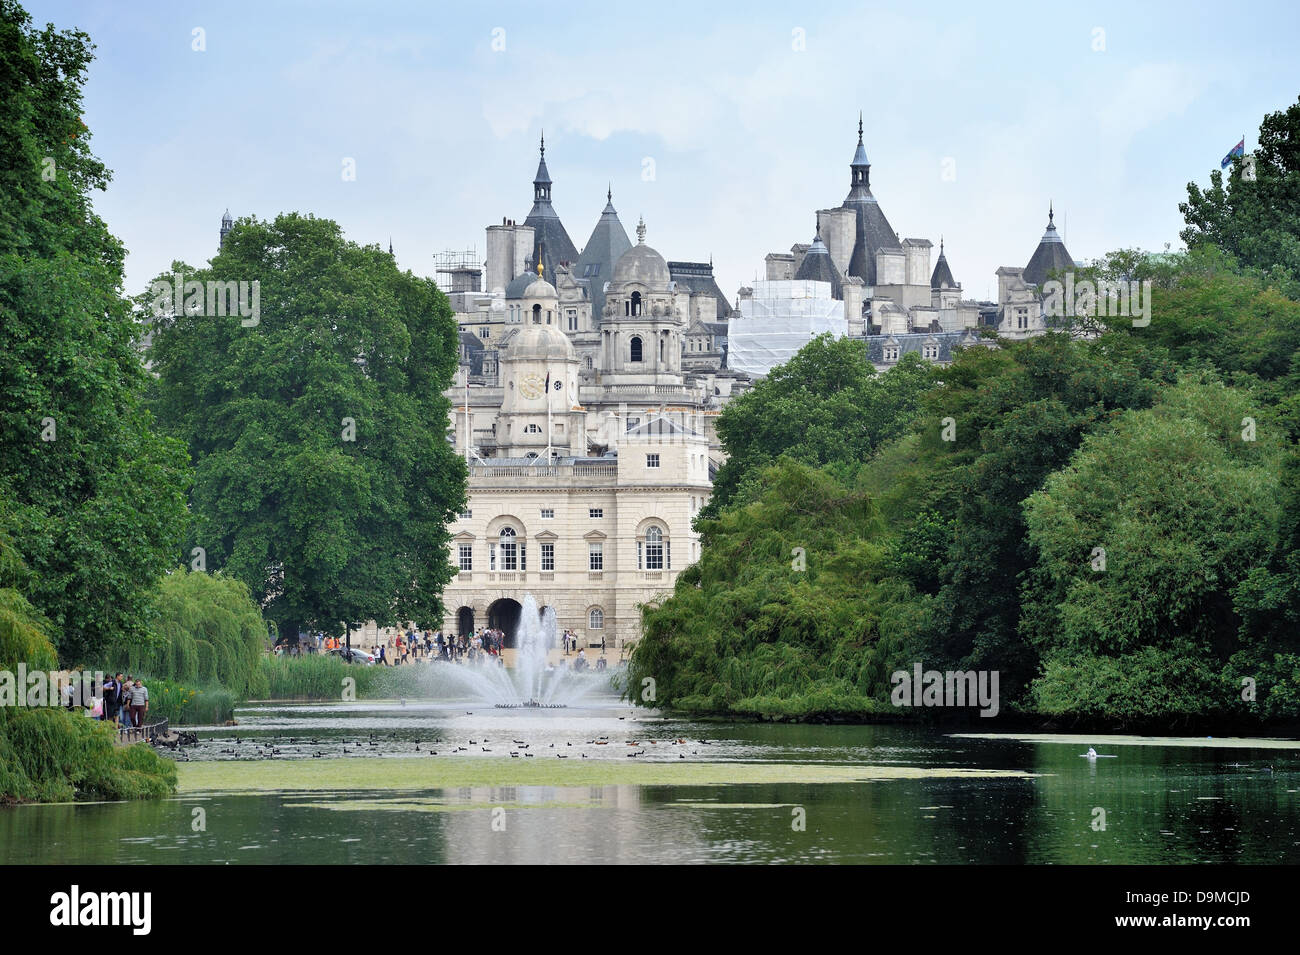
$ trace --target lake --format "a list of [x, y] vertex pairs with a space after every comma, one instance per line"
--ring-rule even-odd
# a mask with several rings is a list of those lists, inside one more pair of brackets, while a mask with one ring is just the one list
[[[0, 808], [0, 863], [699, 863], [1028, 863], [1033, 864], [1300, 863], [1300, 744], [1293, 741], [1190, 739], [1155, 740], [1120, 736], [967, 736], [918, 727], [727, 724], [656, 717], [607, 696], [563, 709], [498, 709], [473, 703], [389, 702], [248, 705], [237, 712], [238, 726], [199, 728], [201, 743], [184, 751], [178, 797], [158, 802], [34, 805]], [[1091, 744], [1103, 758], [1083, 758]]]

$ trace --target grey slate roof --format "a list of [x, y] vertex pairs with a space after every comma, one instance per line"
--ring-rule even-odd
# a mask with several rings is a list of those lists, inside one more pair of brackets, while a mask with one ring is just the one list
[[948, 362], [954, 358], [954, 348], [982, 342], [978, 335], [967, 330], [944, 332], [925, 332], [891, 335], [870, 335], [865, 339], [868, 360], [874, 364], [884, 364], [884, 349], [886, 345], [897, 346], [899, 350], [899, 358], [913, 352], [920, 354], [924, 345], [932, 340], [939, 346], [937, 361]]
[[949, 289], [955, 289], [959, 287], [953, 276], [945, 255], [942, 238], [941, 240], [941, 248], [937, 263], [931, 277], [931, 289], [936, 290], [940, 289], [946, 284]]
[[1054, 225], [1054, 210], [1049, 206], [1049, 222], [1045, 232], [1023, 273], [1023, 282], [1041, 287], [1051, 272], [1070, 270], [1074, 268], [1074, 263]]
[[551, 204], [551, 192], [552, 182], [544, 160], [544, 138], [541, 145], [541, 156], [534, 183], [534, 204], [524, 224], [534, 229], [534, 246], [527, 261], [528, 271], [535, 274], [539, 247], [547, 281], [554, 285], [556, 281], [555, 265], [560, 262], [576, 262], [578, 253]]
[[837, 299], [842, 299], [842, 279], [819, 233], [805, 255], [795, 275], [795, 280], [809, 280], [829, 283], [832, 287], [832, 296]]
[[631, 249], [632, 244], [612, 204], [612, 190], [607, 196], [607, 203], [586, 245], [577, 259], [574, 269], [574, 278], [581, 284], [587, 286], [589, 299], [592, 303], [592, 313], [598, 325], [603, 312], [605, 283], [611, 280], [614, 265], [622, 255]]
[[731, 315], [732, 309], [728, 300], [717, 284], [713, 272], [712, 264], [680, 261], [669, 261], [668, 266], [672, 280], [680, 287], [684, 287], [696, 294], [712, 295], [715, 299], [718, 319], [726, 319]]
[[504, 294], [507, 299], [517, 299], [522, 297], [524, 292], [536, 279], [535, 264], [534, 260], [533, 270], [524, 272], [510, 280], [506, 286]]
[[870, 189], [869, 180], [870, 165], [867, 159], [862, 137], [862, 122], [860, 117], [858, 146], [851, 167], [851, 189], [841, 207], [856, 211], [856, 229], [854, 245], [847, 274], [860, 278], [868, 287], [876, 284], [876, 252], [881, 249], [901, 251], [901, 244]]

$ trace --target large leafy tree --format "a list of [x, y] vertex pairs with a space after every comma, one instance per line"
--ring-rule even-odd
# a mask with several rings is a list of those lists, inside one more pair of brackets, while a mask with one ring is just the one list
[[0, 495], [12, 504], [1, 520], [24, 554], [32, 575], [26, 596], [50, 623], [50, 631], [66, 663], [86, 662], [109, 641], [138, 639], [147, 631], [151, 597], [161, 574], [172, 563], [182, 532], [188, 468], [183, 446], [156, 434], [142, 400], [147, 377], [138, 353], [138, 327], [121, 292], [124, 249], [92, 210], [89, 191], [105, 188], [110, 174], [88, 149], [89, 134], [80, 119], [83, 86], [93, 47], [84, 33], [33, 28], [29, 16], [13, 0], [0, 0]]
[[741, 495], [742, 489], [782, 455], [814, 466], [858, 464], [870, 457], [879, 445], [902, 430], [916, 411], [918, 398], [933, 385], [931, 367], [916, 355], [909, 355], [887, 373], [878, 375], [866, 358], [862, 341], [823, 335], [812, 340], [789, 361], [775, 369], [747, 393], [728, 404], [719, 418], [718, 433], [729, 457], [716, 476], [713, 495], [703, 515], [712, 518]]
[[1292, 107], [1266, 115], [1260, 127], [1254, 165], [1255, 179], [1246, 178], [1243, 159], [1235, 159], [1226, 181], [1219, 170], [1212, 171], [1210, 188], [1202, 190], [1196, 183], [1188, 183], [1188, 201], [1179, 205], [1188, 226], [1180, 235], [1190, 248], [1210, 244], [1230, 253], [1244, 267], [1261, 272], [1280, 282], [1293, 298], [1300, 292], [1300, 99]]
[[[1238, 591], [1255, 570], [1264, 568], [1276, 545], [1282, 509], [1279, 491], [1280, 430], [1261, 420], [1254, 429], [1243, 429], [1243, 421], [1261, 413], [1248, 392], [1205, 377], [1186, 377], [1151, 409], [1127, 411], [1110, 427], [1089, 436], [1067, 466], [1052, 475], [1024, 505], [1029, 542], [1038, 558], [1026, 581], [1023, 632], [1044, 653], [1045, 675], [1034, 687], [1040, 710], [1134, 721], [1169, 709], [1187, 715], [1221, 707], [1230, 693], [1212, 690], [1213, 679], [1239, 648], [1242, 621], [1234, 604]], [[1117, 669], [1131, 675], [1110, 685], [1101, 677]]]
[[446, 440], [450, 405], [444, 395], [457, 363], [457, 330], [448, 300], [430, 280], [399, 272], [389, 254], [347, 241], [332, 221], [287, 213], [270, 222], [241, 219], [207, 269], [180, 275], [181, 281], [260, 283], [259, 316], [193, 314], [145, 294], [158, 316], [150, 353], [157, 376], [158, 417], [187, 444], [195, 464], [194, 525], [187, 560], [202, 547], [206, 566], [238, 577], [286, 635], [305, 625], [335, 633], [366, 620], [431, 622], [442, 616], [441, 591], [450, 578], [448, 521], [465, 502], [465, 467]]

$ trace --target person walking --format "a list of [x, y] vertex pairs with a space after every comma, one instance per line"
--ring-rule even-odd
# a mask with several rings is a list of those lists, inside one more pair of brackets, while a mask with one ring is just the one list
[[130, 691], [130, 704], [132, 720], [132, 725], [138, 728], [144, 726], [148, 707], [148, 691], [142, 679], [137, 679]]

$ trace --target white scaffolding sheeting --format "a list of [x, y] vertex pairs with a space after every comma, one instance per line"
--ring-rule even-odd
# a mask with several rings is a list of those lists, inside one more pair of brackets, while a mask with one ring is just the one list
[[804, 280], [755, 281], [751, 298], [741, 298], [739, 315], [733, 313], [728, 330], [728, 366], [753, 375], [766, 375], [775, 367], [786, 362], [814, 337], [828, 332], [840, 337], [849, 334], [842, 301], [833, 299], [831, 283]]

